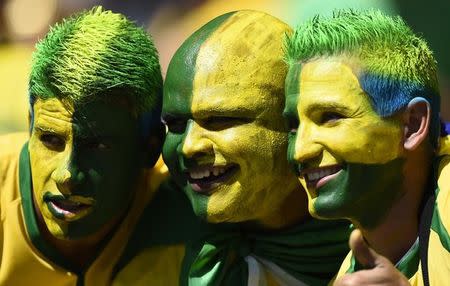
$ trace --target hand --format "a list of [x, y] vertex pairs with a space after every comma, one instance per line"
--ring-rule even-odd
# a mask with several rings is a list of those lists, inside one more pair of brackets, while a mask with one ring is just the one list
[[381, 255], [380, 255], [370, 248], [364, 240], [360, 230], [356, 229], [352, 233], [349, 240], [349, 244], [354, 256], [361, 265], [363, 265], [366, 270], [361, 270], [350, 274], [346, 274], [334, 282], [333, 286], [373, 285], [409, 286], [410, 284], [407, 278], [400, 272], [396, 268], [388, 259]]

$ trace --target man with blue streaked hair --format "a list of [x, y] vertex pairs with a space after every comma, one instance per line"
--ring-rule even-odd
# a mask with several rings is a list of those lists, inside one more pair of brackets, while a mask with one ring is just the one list
[[317, 17], [299, 27], [286, 42], [286, 58], [290, 68], [286, 82], [286, 106], [284, 112], [291, 129], [288, 156], [297, 169], [299, 178], [308, 193], [310, 214], [321, 219], [347, 218], [357, 227], [350, 239], [351, 251], [341, 267], [336, 285], [446, 285], [450, 274], [450, 223], [448, 199], [450, 191], [449, 137], [440, 137], [439, 96], [435, 60], [425, 41], [413, 33], [400, 17], [389, 17], [375, 10], [361, 12], [351, 11], [337, 11], [331, 18]]

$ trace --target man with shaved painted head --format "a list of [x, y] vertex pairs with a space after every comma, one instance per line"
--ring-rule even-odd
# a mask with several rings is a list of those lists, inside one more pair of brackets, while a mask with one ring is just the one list
[[279, 20], [262, 12], [250, 11], [238, 11], [219, 16], [202, 27], [189, 37], [176, 52], [170, 63], [165, 81], [162, 117], [168, 128], [168, 133], [163, 148], [163, 157], [178, 185], [182, 187], [189, 199], [197, 216], [208, 222], [209, 229], [187, 248], [181, 281], [182, 285], [299, 285], [326, 285], [336, 272], [346, 248], [348, 225], [342, 221], [322, 222], [310, 218], [307, 211], [306, 196], [286, 160], [287, 144], [287, 130], [281, 114], [284, 106], [284, 84], [287, 68], [282, 59], [282, 41], [285, 34], [291, 32], [290, 28]]
[[[37, 44], [33, 58], [29, 86], [30, 114], [30, 133], [0, 136], [0, 204], [1, 208], [0, 241], [0, 285], [110, 285], [117, 274], [119, 285], [138, 285], [142, 267], [123, 252], [135, 225], [149, 201], [156, 200], [160, 209], [164, 204], [161, 194], [154, 193], [167, 173], [161, 161], [154, 166], [159, 156], [164, 136], [164, 128], [160, 121], [162, 81], [158, 56], [151, 40], [145, 31], [121, 15], [106, 11], [98, 7], [69, 18], [53, 27], [44, 39]], [[165, 282], [178, 281], [178, 276], [165, 268]], [[171, 201], [169, 205], [182, 212], [183, 204]], [[146, 272], [151, 274], [160, 270], [147, 265]], [[182, 256], [182, 250], [174, 249], [174, 257]], [[159, 223], [165, 225], [164, 215], [161, 214]], [[159, 236], [161, 228], [154, 227], [153, 231]], [[130, 266], [122, 262], [126, 255]], [[130, 269], [123, 273], [119, 265]], [[176, 221], [183, 223], [184, 215]], [[179, 268], [174, 261], [171, 267]], [[140, 258], [139, 252], [133, 252]]]

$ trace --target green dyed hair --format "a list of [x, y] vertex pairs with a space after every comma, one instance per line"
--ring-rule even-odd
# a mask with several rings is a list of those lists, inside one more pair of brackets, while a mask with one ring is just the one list
[[38, 43], [32, 59], [32, 68], [29, 83], [29, 93], [31, 108], [37, 99], [44, 99], [53, 98], [66, 99], [75, 104], [81, 104], [91, 101], [101, 99], [107, 100], [113, 95], [124, 95], [131, 106], [132, 111], [137, 115], [141, 115], [145, 113], [157, 113], [158, 120], [161, 108], [161, 97], [162, 79], [158, 55], [151, 39], [146, 32], [122, 15], [103, 10], [100, 6], [87, 11], [83, 12], [65, 20], [61, 23], [54, 26], [43, 40]]
[[323, 18], [318, 16], [298, 27], [291, 36], [286, 37], [285, 44], [285, 59], [289, 65], [301, 64], [317, 58], [335, 57], [356, 58], [360, 63], [362, 70], [358, 77], [361, 86], [368, 95], [376, 112], [383, 117], [390, 116], [403, 108], [415, 97], [422, 97], [429, 101], [432, 111], [430, 133], [430, 137], [434, 145], [436, 144], [440, 126], [439, 121], [440, 98], [438, 89], [437, 72], [437, 65], [432, 53], [424, 39], [414, 34], [410, 27], [398, 16], [390, 17], [377, 10], [358, 11], [352, 10], [341, 10], [333, 13], [331, 18]]

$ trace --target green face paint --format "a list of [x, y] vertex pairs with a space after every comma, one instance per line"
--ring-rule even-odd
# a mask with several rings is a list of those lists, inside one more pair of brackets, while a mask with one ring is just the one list
[[384, 164], [362, 164], [346, 163], [343, 168], [335, 178], [317, 189], [317, 196], [313, 205], [315, 213], [325, 218], [347, 218], [368, 230], [373, 228], [381, 222], [394, 202], [400, 197], [401, 186], [403, 179], [401, 172], [404, 160], [399, 158]]
[[[361, 88], [353, 71], [355, 66], [343, 59], [328, 58], [312, 61], [302, 65], [301, 71], [297, 65], [291, 68], [287, 82], [287, 94], [285, 114], [291, 123], [291, 134], [289, 142], [289, 159], [298, 164], [299, 177], [308, 194], [310, 214], [323, 218], [348, 218], [367, 227], [374, 227], [380, 220], [382, 215], [399, 195], [403, 162], [401, 151], [402, 131], [400, 121], [395, 118], [382, 119], [373, 109], [367, 96]], [[295, 109], [299, 120], [293, 115]], [[381, 209], [370, 209], [375, 206]]]
[[[167, 123], [169, 130], [163, 150], [163, 156], [171, 172], [179, 181], [190, 198], [196, 213], [211, 222], [237, 222], [261, 219], [279, 208], [281, 204], [292, 191], [297, 189], [298, 184], [285, 159], [287, 148], [287, 134], [281, 112], [283, 105], [283, 87], [286, 68], [282, 60], [282, 36], [290, 28], [265, 14], [248, 11], [241, 11], [210, 23], [191, 36], [175, 55], [169, 67], [165, 88], [163, 107], [163, 118]], [[237, 34], [248, 35], [237, 40]], [[274, 41], [275, 37], [279, 37], [279, 41]], [[280, 185], [286, 186], [281, 190]]]
[[[294, 159], [295, 149], [296, 130], [298, 129], [299, 122], [297, 110], [299, 91], [299, 84], [298, 82], [300, 78], [301, 68], [301, 64], [295, 64], [290, 67], [287, 74], [285, 84], [285, 107], [283, 112], [283, 116], [287, 123], [289, 131], [288, 136], [288, 151], [287, 155], [289, 163], [290, 163], [294, 166], [298, 165], [297, 164]], [[294, 167], [295, 171], [297, 171], [297, 167]]]
[[139, 169], [138, 121], [126, 109], [115, 104], [95, 101], [79, 107], [64, 103], [55, 98], [39, 100], [34, 104], [34, 122], [29, 147], [35, 209], [52, 235], [61, 239], [79, 239], [93, 235], [112, 226], [125, 212], [131, 200]]
[[224, 21], [230, 17], [233, 13], [228, 13], [217, 18], [210, 22], [190, 37], [186, 41], [177, 51], [171, 61], [169, 66], [164, 84], [164, 93], [162, 113], [162, 117], [168, 126], [168, 130], [163, 147], [162, 155], [166, 164], [177, 183], [182, 186], [189, 198], [193, 206], [194, 211], [198, 216], [206, 218], [208, 197], [196, 194], [188, 185], [185, 172], [186, 168], [181, 150], [185, 139], [188, 120], [192, 119], [191, 106], [193, 91], [193, 85], [195, 73], [196, 60], [201, 46], [207, 39]]

